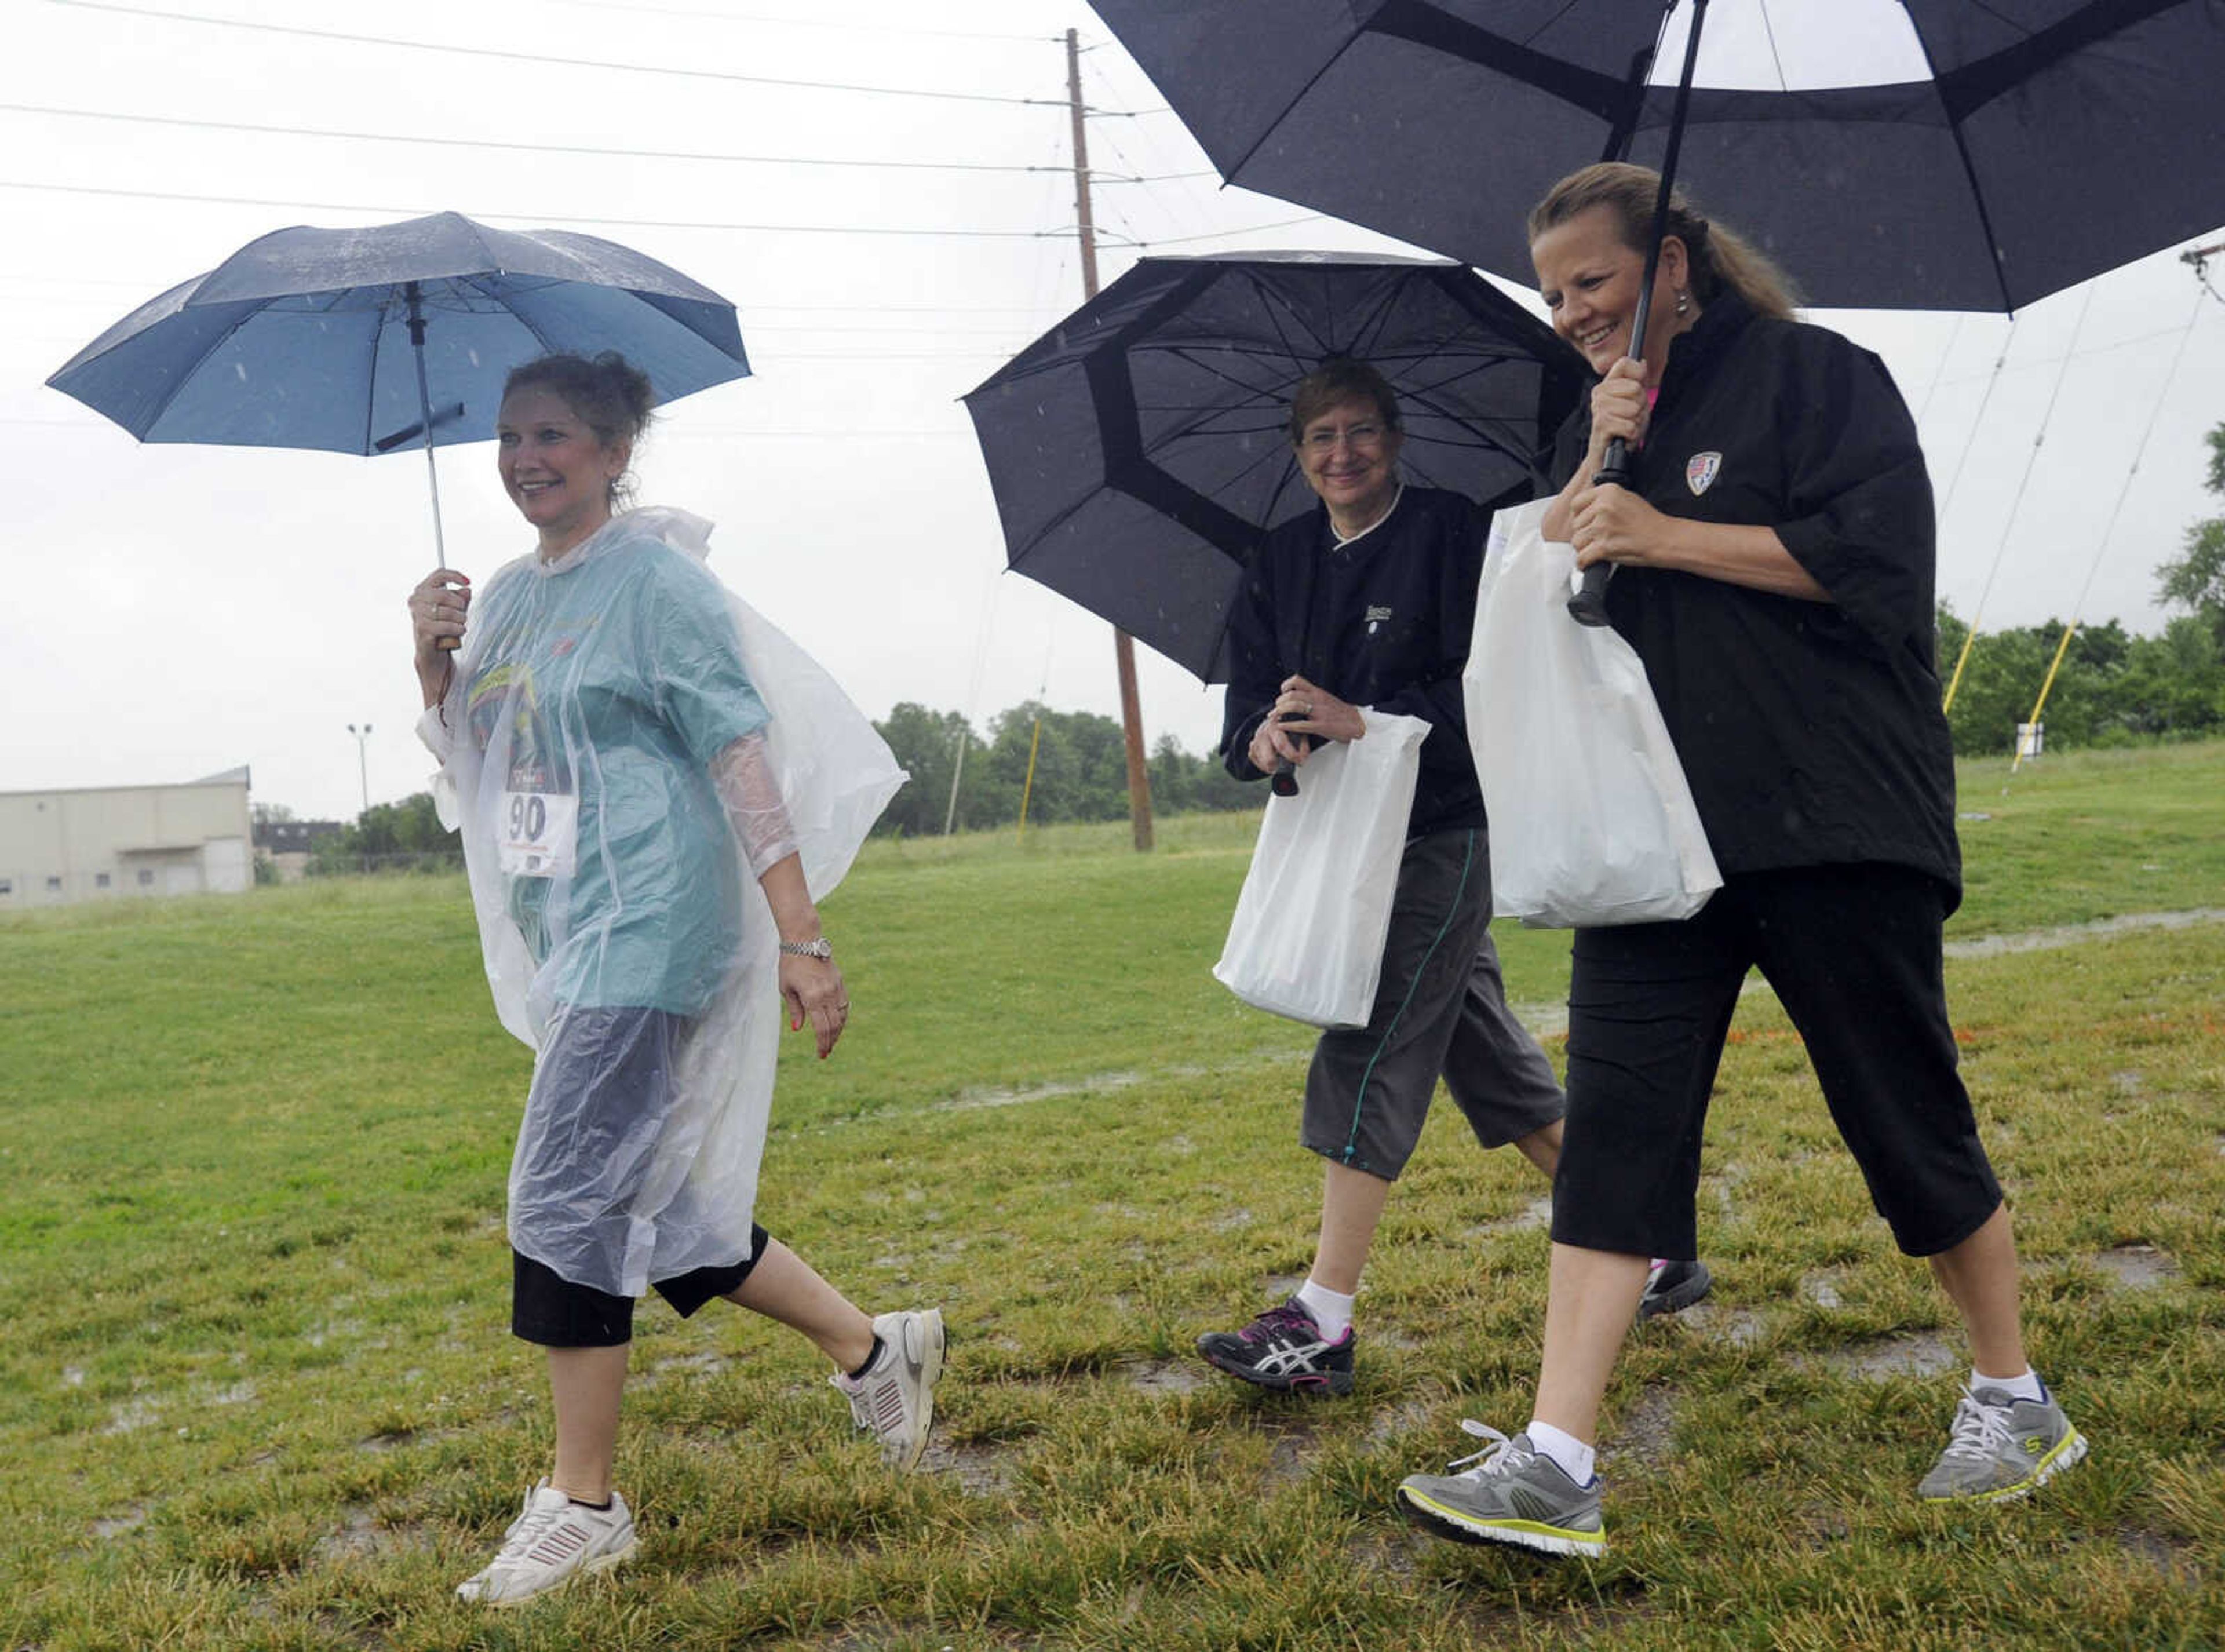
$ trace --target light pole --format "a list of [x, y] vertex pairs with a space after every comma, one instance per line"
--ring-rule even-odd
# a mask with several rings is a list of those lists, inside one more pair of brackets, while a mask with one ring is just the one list
[[371, 732], [371, 725], [367, 722], [359, 729], [353, 724], [346, 725], [349, 732], [355, 737], [358, 744], [359, 773], [362, 786], [363, 810], [366, 814], [369, 807], [367, 773], [367, 743]]

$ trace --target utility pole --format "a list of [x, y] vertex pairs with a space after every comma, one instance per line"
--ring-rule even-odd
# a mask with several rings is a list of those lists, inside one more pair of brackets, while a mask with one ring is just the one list
[[367, 741], [371, 732], [371, 725], [367, 722], [359, 729], [353, 724], [346, 725], [348, 732], [356, 737], [358, 744], [359, 767], [364, 812], [367, 813], [369, 805], [367, 775]]
[[[1125, 748], [1127, 779], [1134, 846], [1140, 852], [1153, 848], [1154, 834], [1132, 638], [1116, 625], [1115, 647]], [[1079, 239], [1085, 299], [1096, 297], [1099, 285], [1087, 151], [1085, 114], [1080, 82], [1078, 32], [1071, 28], [1065, 33]]]
[[956, 749], [953, 778], [948, 796], [943, 834], [947, 837], [953, 832], [959, 794], [960, 784], [967, 748], [970, 742], [970, 727], [962, 725], [955, 742]]

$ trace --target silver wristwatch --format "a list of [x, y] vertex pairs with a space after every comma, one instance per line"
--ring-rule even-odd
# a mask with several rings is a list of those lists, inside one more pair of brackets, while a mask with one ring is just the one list
[[783, 940], [777, 945], [780, 953], [789, 956], [806, 957], [824, 960], [831, 960], [833, 951], [830, 941], [823, 936], [808, 942], [796, 943]]

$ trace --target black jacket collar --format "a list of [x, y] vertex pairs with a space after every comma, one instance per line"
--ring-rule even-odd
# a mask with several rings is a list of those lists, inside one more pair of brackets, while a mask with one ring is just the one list
[[1672, 339], [1660, 383], [1661, 396], [1664, 399], [1683, 381], [1705, 373], [1727, 352], [1756, 318], [1756, 313], [1744, 298], [1727, 284], [1721, 287], [1689, 330]]

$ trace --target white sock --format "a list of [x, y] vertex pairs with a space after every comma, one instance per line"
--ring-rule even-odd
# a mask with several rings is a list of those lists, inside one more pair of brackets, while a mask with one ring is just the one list
[[2005, 1392], [2013, 1399], [2039, 1401], [2045, 1397], [2045, 1389], [2036, 1373], [2029, 1369], [2017, 1377], [2001, 1377], [1982, 1374], [1973, 1366], [1969, 1380], [1970, 1389], [1974, 1394], [1981, 1389], [1991, 1389]]
[[1326, 1340], [1334, 1344], [1352, 1324], [1355, 1295], [1336, 1293], [1308, 1278], [1295, 1294], [1300, 1302], [1312, 1316]]
[[1595, 1448], [1558, 1428], [1532, 1418], [1525, 1431], [1537, 1453], [1558, 1465], [1579, 1487], [1588, 1484], [1594, 1475]]

